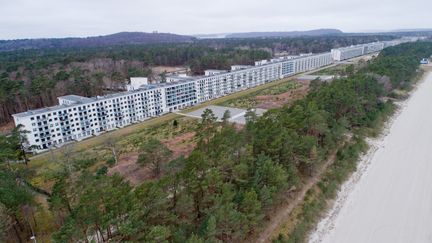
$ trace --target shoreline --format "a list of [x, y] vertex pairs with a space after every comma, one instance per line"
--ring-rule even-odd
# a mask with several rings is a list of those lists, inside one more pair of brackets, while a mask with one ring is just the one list
[[426, 68], [419, 80], [415, 83], [413, 88], [409, 92], [409, 96], [405, 99], [399, 102], [395, 102], [397, 108], [395, 112], [385, 124], [379, 136], [372, 138], [366, 138], [366, 141], [369, 147], [366, 153], [364, 153], [358, 161], [356, 171], [351, 174], [348, 180], [344, 182], [339, 190], [335, 199], [330, 202], [327, 209], [307, 238], [309, 243], [318, 243], [333, 235], [337, 226], [338, 217], [343, 217], [343, 209], [350, 206], [349, 203], [356, 199], [356, 194], [355, 190], [359, 184], [368, 174], [377, 161], [373, 161], [379, 150], [385, 149], [386, 143], [389, 138], [391, 131], [395, 124], [401, 116], [407, 109], [408, 105], [412, 100], [423, 84], [429, 80], [432, 80], [432, 71]]

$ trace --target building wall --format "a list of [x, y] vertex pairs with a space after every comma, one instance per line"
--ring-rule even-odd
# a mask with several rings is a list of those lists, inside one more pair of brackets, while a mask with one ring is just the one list
[[166, 109], [165, 112], [168, 111], [172, 112], [173, 111], [185, 108], [186, 107], [191, 106], [197, 103], [197, 96], [195, 88], [195, 81], [188, 82], [183, 82], [176, 84], [171, 85], [164, 87], [164, 94], [165, 92], [164, 100]]
[[126, 92], [125, 95], [121, 95], [114, 97], [108, 97], [83, 104], [77, 104], [57, 106], [45, 111], [35, 113], [24, 116], [14, 115], [15, 124], [20, 124], [24, 125], [24, 129], [30, 131], [28, 138], [30, 144], [38, 146], [41, 151], [73, 140], [81, 140], [88, 137], [99, 134], [102, 132], [115, 129], [165, 113], [164, 90], [159, 88], [148, 90], [142, 90], [138, 92]]
[[313, 55], [309, 54], [297, 57], [281, 58], [270, 61], [260, 61], [254, 66], [242, 69], [238, 69], [227, 72], [213, 73], [203, 77], [186, 79], [164, 84], [148, 85], [141, 89], [95, 98], [73, 97], [78, 101], [62, 99], [61, 105], [17, 114], [13, 115], [15, 123], [24, 125], [24, 129], [30, 131], [28, 138], [30, 144], [38, 146], [39, 152], [71, 141], [80, 140], [97, 135], [103, 132], [121, 127], [169, 112], [175, 111], [190, 106], [270, 82], [299, 73], [320, 68], [331, 64], [335, 61], [339, 61], [382, 50], [384, 47], [398, 44], [403, 41], [392, 41], [390, 42], [381, 42], [336, 49], [332, 49], [331, 52]]
[[198, 102], [202, 102], [226, 95], [263, 84], [267, 82], [270, 82], [281, 78], [281, 63], [274, 63], [272, 64], [258, 66], [246, 69], [237, 70], [227, 73], [211, 76], [206, 76], [196, 80], [196, 90]]
[[298, 73], [307, 71], [315, 69], [332, 64], [333, 62], [332, 56], [331, 53], [325, 53], [321, 54], [303, 57], [295, 59], [294, 58], [295, 73]]
[[349, 59], [360, 56], [364, 55], [364, 50], [365, 46], [363, 45], [356, 45], [358, 46], [345, 47], [347, 48], [332, 49], [331, 52], [334, 60], [336, 61], [340, 61]]

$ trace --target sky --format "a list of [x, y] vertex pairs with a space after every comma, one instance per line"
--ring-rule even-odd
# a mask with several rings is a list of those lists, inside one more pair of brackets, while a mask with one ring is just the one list
[[156, 31], [190, 35], [197, 34], [263, 31], [282, 31], [307, 30], [321, 28], [336, 28], [345, 32], [382, 31], [398, 29], [427, 28], [432, 28], [432, 0], [280, 0], [126, 0], [0, 0], [0, 39], [79, 37], [103, 35], [124, 31], [134, 31], [149, 32]]

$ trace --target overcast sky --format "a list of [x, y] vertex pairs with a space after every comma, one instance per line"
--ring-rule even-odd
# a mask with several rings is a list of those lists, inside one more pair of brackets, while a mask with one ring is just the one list
[[432, 0], [278, 0], [130, 0], [0, 0], [0, 39], [84, 36], [91, 36], [108, 34], [123, 31], [138, 31], [149, 32], [154, 31], [184, 34], [194, 34], [263, 31], [280, 31], [305, 30], [319, 28], [337, 28], [346, 32], [390, 30], [404, 28], [432, 28]]

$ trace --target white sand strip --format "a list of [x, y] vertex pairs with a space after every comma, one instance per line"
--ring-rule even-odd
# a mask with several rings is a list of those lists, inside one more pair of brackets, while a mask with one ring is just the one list
[[432, 75], [430, 72], [418, 86], [418, 88], [406, 102], [402, 103], [400, 111], [389, 124], [385, 134], [377, 139], [368, 141], [371, 146], [370, 150], [362, 159], [358, 166], [358, 170], [352, 176], [342, 187], [334, 204], [325, 217], [318, 225], [316, 230], [310, 237], [309, 242], [342, 243], [417, 243], [432, 242]]

